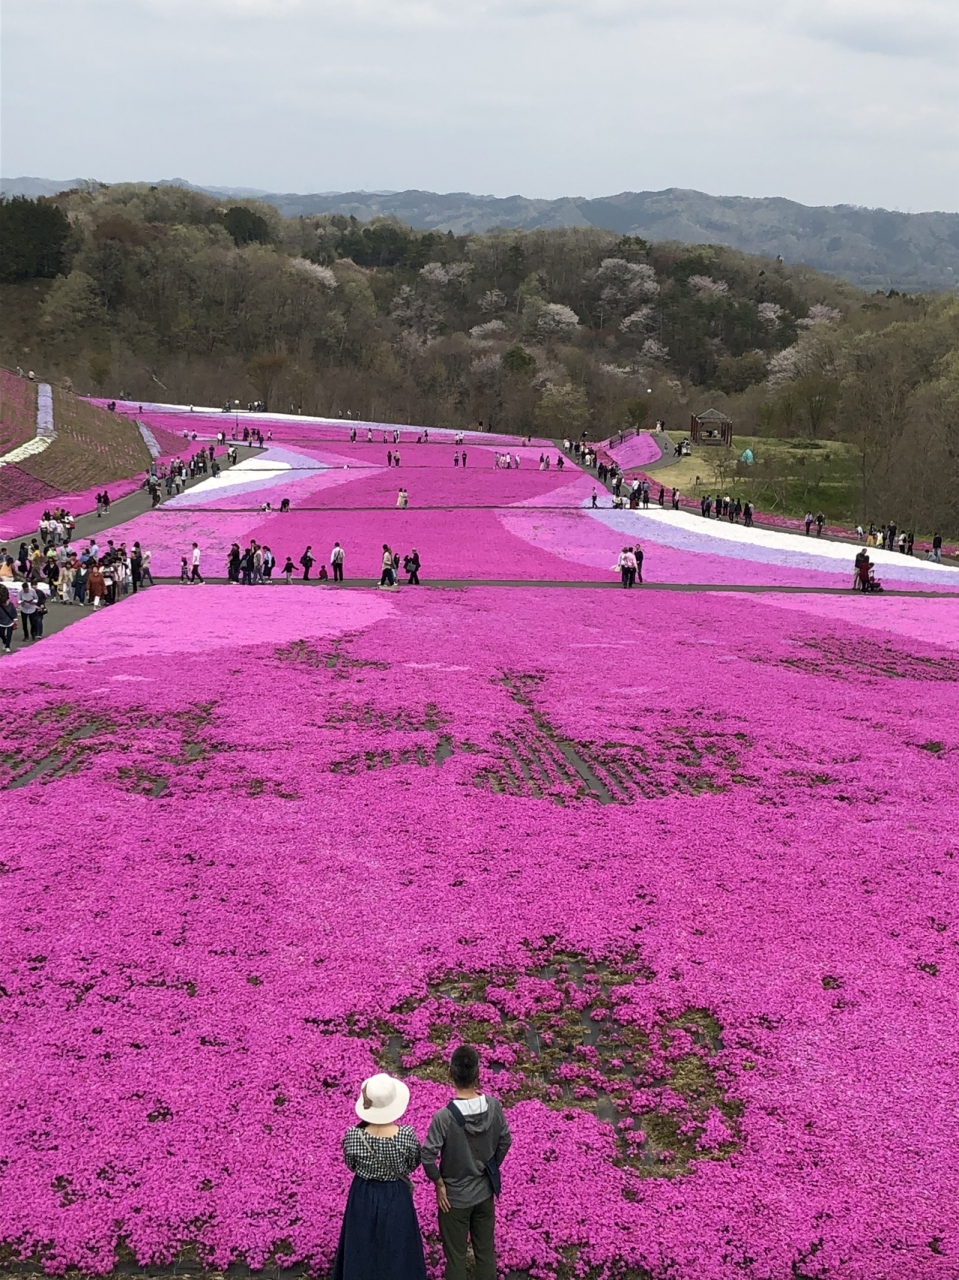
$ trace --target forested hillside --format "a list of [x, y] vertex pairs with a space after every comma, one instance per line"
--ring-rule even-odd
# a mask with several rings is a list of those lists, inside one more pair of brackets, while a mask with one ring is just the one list
[[123, 186], [0, 205], [4, 245], [2, 361], [31, 367], [82, 392], [199, 403], [264, 400], [273, 408], [376, 419], [465, 426], [480, 420], [503, 430], [602, 436], [661, 417], [682, 430], [690, 414], [713, 404], [731, 414], [742, 434], [845, 440], [856, 456], [862, 514], [868, 518], [894, 503], [899, 521], [956, 528], [959, 517], [959, 302], [953, 297], [867, 295], [834, 278], [728, 249], [659, 244], [590, 227], [466, 236], [415, 231], [390, 220], [365, 225], [340, 215], [284, 218], [273, 207], [248, 200], [233, 204], [182, 188]]

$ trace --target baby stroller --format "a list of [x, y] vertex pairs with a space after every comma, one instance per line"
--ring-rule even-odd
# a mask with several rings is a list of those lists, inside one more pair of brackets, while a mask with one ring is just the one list
[[863, 585], [863, 589], [865, 593], [880, 594], [884, 590], [880, 580], [876, 579], [874, 576], [870, 576]]

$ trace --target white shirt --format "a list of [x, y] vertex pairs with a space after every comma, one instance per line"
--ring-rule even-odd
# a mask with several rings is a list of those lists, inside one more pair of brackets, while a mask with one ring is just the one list
[[192, 564], [195, 566], [199, 566], [200, 562], [200, 553], [199, 548], [194, 548], [192, 554]]

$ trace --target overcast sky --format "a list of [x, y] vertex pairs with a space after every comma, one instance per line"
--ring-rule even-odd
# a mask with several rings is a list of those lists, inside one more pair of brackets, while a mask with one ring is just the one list
[[195, 183], [296, 191], [411, 188], [552, 197], [683, 186], [726, 195], [781, 195], [812, 204], [850, 203], [908, 210], [959, 210], [959, 0], [3, 0], [2, 171], [5, 176], [94, 177], [107, 181], [184, 177]]

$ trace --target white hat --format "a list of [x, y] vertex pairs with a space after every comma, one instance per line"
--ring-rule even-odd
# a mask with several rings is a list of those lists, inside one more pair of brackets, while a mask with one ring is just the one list
[[365, 1080], [355, 1107], [356, 1113], [361, 1120], [374, 1124], [388, 1124], [396, 1121], [403, 1115], [409, 1103], [410, 1091], [405, 1083], [384, 1073], [380, 1073]]

